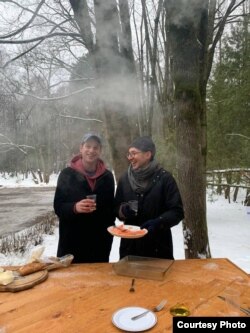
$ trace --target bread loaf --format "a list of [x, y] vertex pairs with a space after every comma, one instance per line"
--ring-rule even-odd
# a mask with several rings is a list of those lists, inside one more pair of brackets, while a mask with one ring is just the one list
[[24, 276], [44, 269], [48, 266], [47, 265], [46, 263], [34, 262], [33, 262], [22, 266], [18, 269], [18, 271], [21, 276]]

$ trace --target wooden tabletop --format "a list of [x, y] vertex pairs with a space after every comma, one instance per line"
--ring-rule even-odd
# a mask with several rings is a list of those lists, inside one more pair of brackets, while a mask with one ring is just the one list
[[[169, 311], [170, 307], [178, 303], [184, 303], [190, 310], [192, 316], [227, 316], [228, 312], [225, 302], [217, 297], [228, 285], [240, 291], [241, 306], [250, 307], [250, 280], [247, 274], [227, 259], [193, 259], [189, 260], [175, 260], [162, 281], [136, 278], [134, 293], [129, 292], [132, 277], [116, 275], [111, 264], [74, 264], [67, 268], [50, 271], [48, 279], [40, 284], [35, 286], [31, 289], [14, 293], [8, 292], [0, 292], [0, 326], [5, 327], [7, 333], [81, 333], [117, 333], [122, 331], [113, 325], [111, 319], [114, 312], [121, 308], [129, 306], [138, 306], [146, 308], [151, 308], [165, 298], [168, 302], [164, 309], [157, 313], [157, 324], [149, 331], [153, 333], [161, 333], [172, 332], [172, 317]], [[241, 312], [232, 306], [232, 311], [240, 316], [246, 316]]]

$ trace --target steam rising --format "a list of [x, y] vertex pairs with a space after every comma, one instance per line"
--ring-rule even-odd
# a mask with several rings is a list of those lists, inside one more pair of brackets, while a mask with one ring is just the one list
[[178, 6], [176, 6], [176, 4], [175, 0], [168, 0], [168, 2], [167, 7], [169, 11], [168, 14], [170, 19], [172, 23], [179, 27], [184, 26], [188, 22], [192, 22], [195, 26], [200, 23], [198, 22], [200, 21], [196, 19], [199, 19], [200, 15], [196, 15], [196, 13], [200, 13], [201, 9], [207, 10], [207, 1], [187, 0], [178, 0]]

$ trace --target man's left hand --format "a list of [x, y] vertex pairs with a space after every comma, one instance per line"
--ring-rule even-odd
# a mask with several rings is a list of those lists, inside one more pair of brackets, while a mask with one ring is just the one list
[[154, 232], [159, 228], [160, 220], [159, 218], [155, 219], [152, 219], [147, 221], [140, 226], [141, 229], [147, 229], [149, 233], [153, 233]]

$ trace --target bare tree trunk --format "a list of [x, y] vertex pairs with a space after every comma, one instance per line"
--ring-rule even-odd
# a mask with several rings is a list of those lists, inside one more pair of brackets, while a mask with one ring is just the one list
[[148, 111], [147, 134], [151, 136], [152, 134], [152, 128], [153, 118], [155, 103], [155, 96], [156, 92], [159, 97], [159, 91], [156, 73], [157, 54], [158, 48], [157, 48], [159, 24], [160, 15], [162, 11], [163, 5], [163, 0], [159, 0], [155, 18], [154, 21], [155, 24], [154, 27], [152, 39], [152, 45], [151, 45], [149, 33], [147, 13], [146, 6], [146, 0], [141, 0], [142, 7], [142, 11], [143, 19], [145, 27], [145, 34], [147, 50], [150, 62], [151, 73], [150, 77], [149, 86], [149, 104]]
[[118, 178], [125, 169], [126, 163], [125, 153], [133, 135], [137, 134], [135, 123], [130, 120], [137, 115], [138, 103], [136, 92], [138, 89], [136, 80], [134, 59], [133, 57], [128, 6], [127, 0], [120, 1], [120, 17], [118, 11], [116, 0], [94, 0], [94, 6], [96, 26], [96, 35], [95, 42], [91, 33], [90, 18], [86, 2], [86, 0], [70, 0], [72, 7], [84, 41], [87, 39], [88, 43], [86, 43], [90, 56], [93, 61], [93, 67], [95, 68], [97, 81], [96, 88], [98, 102], [97, 105], [98, 110], [104, 115], [107, 137], [110, 144], [110, 149], [116, 178]]
[[[115, 174], [117, 178], [123, 173], [126, 167], [126, 152], [128, 145], [131, 141], [131, 126], [129, 118], [129, 113], [132, 117], [136, 113], [134, 107], [135, 97], [131, 88], [136, 86], [131, 52], [128, 51], [129, 57], [125, 57], [124, 54], [126, 47], [126, 39], [123, 37], [123, 53], [120, 53], [118, 37], [121, 33], [121, 28], [118, 21], [118, 14], [115, 0], [109, 0], [104, 2], [100, 0], [95, 0], [96, 28], [95, 68], [99, 79], [99, 83], [97, 87], [98, 91], [99, 106], [103, 111], [105, 116], [108, 139], [110, 144], [110, 148]], [[131, 48], [128, 46], [127, 51]]]
[[192, 11], [188, 2], [186, 7], [183, 5], [183, 1], [177, 0], [164, 1], [169, 19], [169, 33], [171, 49], [173, 56], [173, 77], [175, 88], [176, 123], [177, 135], [177, 157], [178, 179], [181, 192], [184, 203], [185, 215], [185, 219], [183, 224], [185, 244], [185, 254], [186, 258], [203, 258], [211, 256], [209, 245], [206, 218], [206, 196], [205, 169], [203, 161], [202, 148], [203, 139], [202, 122], [203, 107], [202, 98], [199, 84], [200, 82], [200, 58], [201, 48], [198, 40], [206, 9], [207, 1], [201, 0], [192, 3]]

